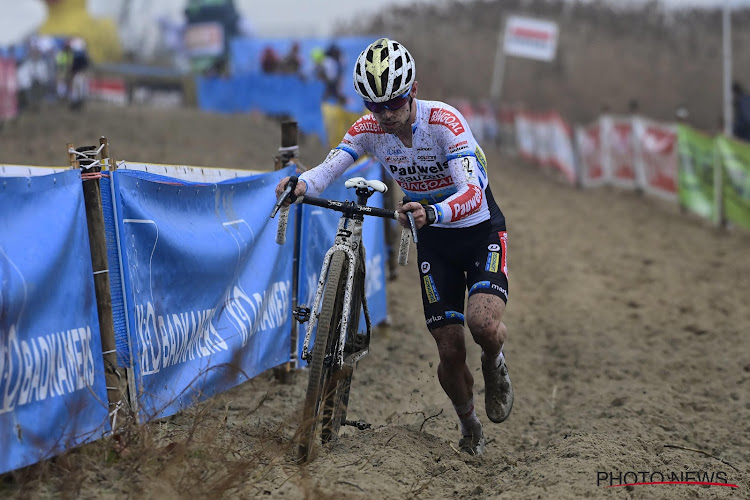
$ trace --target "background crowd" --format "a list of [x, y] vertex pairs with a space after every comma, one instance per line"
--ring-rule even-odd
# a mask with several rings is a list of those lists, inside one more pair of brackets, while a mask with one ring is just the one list
[[63, 37], [33, 36], [23, 45], [7, 51], [7, 56], [14, 60], [16, 65], [16, 80], [19, 112], [38, 111], [42, 106], [52, 103], [64, 103], [74, 110], [80, 110], [88, 93], [88, 78], [91, 65], [85, 41], [78, 37], [67, 38]]

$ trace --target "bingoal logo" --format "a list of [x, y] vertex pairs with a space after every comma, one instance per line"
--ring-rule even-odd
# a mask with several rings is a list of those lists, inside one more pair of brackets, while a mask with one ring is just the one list
[[465, 129], [463, 125], [457, 116], [449, 110], [441, 108], [433, 108], [430, 114], [429, 123], [432, 124], [442, 125], [451, 130], [453, 134], [457, 136], [463, 133]]

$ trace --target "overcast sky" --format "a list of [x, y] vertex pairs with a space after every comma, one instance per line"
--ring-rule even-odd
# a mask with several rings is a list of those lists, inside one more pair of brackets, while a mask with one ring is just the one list
[[[393, 5], [428, 4], [438, 4], [445, 3], [449, 0], [269, 0], [235, 0], [236, 5], [252, 24], [257, 34], [261, 36], [288, 36], [291, 30], [301, 36], [329, 36], [338, 22], [351, 20], [363, 16], [367, 16]], [[152, 12], [158, 10], [178, 20], [186, 0], [150, 0], [144, 3]], [[116, 13], [122, 0], [88, 0], [89, 8], [100, 13]], [[725, 0], [661, 0], [662, 4], [670, 6], [680, 5], [703, 6], [715, 6]], [[750, 6], [750, 0], [726, 0], [735, 3]], [[612, 0], [617, 3], [624, 2], [641, 2], [646, 0]], [[136, 3], [140, 0], [130, 0]]]
[[[268, 1], [248, 0], [235, 0], [236, 5], [249, 17], [259, 35], [270, 36], [288, 33], [288, 26], [297, 26], [302, 30], [307, 30], [300, 35], [329, 35], [334, 28], [336, 21], [347, 20], [374, 13], [393, 5], [430, 4], [444, 4], [448, 0], [372, 0], [367, 2], [360, 0], [278, 0]], [[718, 6], [725, 0], [660, 0], [665, 6]], [[735, 3], [750, 6], [750, 0], [727, 0]], [[647, 0], [619, 0], [619, 2], [641, 2]], [[603, 0], [588, 0], [598, 2]]]

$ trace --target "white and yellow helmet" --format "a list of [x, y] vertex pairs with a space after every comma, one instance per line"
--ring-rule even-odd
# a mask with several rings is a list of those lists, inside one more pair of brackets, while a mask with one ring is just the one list
[[354, 65], [353, 78], [355, 90], [363, 99], [372, 102], [384, 102], [402, 95], [407, 92], [415, 80], [415, 64], [411, 55], [405, 47], [398, 42], [387, 38], [380, 38], [368, 46], [358, 57]]

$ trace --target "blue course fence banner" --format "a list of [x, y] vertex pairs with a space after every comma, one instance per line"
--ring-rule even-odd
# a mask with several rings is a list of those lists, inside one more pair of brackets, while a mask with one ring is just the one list
[[[230, 49], [231, 75], [227, 76], [201, 76], [196, 78], [196, 91], [198, 106], [204, 111], [231, 113], [257, 111], [274, 116], [289, 116], [298, 122], [299, 129], [304, 133], [317, 135], [324, 144], [328, 139], [321, 109], [325, 86], [318, 73], [323, 69], [316, 65], [316, 52], [321, 56], [335, 46], [339, 55], [338, 69], [331, 72], [340, 76], [338, 89], [344, 100], [343, 105], [350, 112], [361, 112], [363, 108], [361, 99], [354, 90], [352, 72], [356, 57], [378, 36], [325, 38], [315, 37], [287, 38], [249, 38], [237, 37], [231, 40]], [[295, 43], [299, 45], [299, 74], [267, 73], [262, 71], [262, 53], [271, 50], [280, 58], [287, 54]]]
[[50, 175], [27, 178], [3, 178], [0, 184], [0, 451], [0, 473], [29, 465], [84, 443], [98, 439], [109, 431], [107, 397], [85, 209], [79, 171], [71, 170]]
[[202, 399], [224, 391], [290, 359], [293, 245], [278, 246], [275, 241], [277, 219], [270, 219], [269, 214], [275, 202], [274, 187], [282, 176], [290, 175], [292, 167], [283, 170], [253, 177], [244, 182], [237, 181], [207, 185], [187, 184], [173, 178], [169, 183], [143, 179], [126, 170], [115, 170], [113, 177], [119, 232], [119, 241], [128, 318], [128, 329], [139, 409], [141, 421], [170, 415]]
[[370, 44], [380, 36], [371, 36], [343, 36], [331, 38], [325, 37], [290, 37], [282, 38], [260, 37], [235, 37], [230, 44], [230, 55], [231, 71], [233, 75], [254, 74], [268, 77], [276, 75], [263, 74], [262, 61], [264, 52], [271, 51], [281, 58], [288, 54], [295, 43], [299, 46], [300, 76], [307, 81], [313, 81], [318, 79], [314, 52], [323, 54], [335, 46], [339, 51], [340, 72], [341, 78], [339, 90], [346, 99], [345, 108], [350, 111], [357, 112], [362, 111], [362, 101], [354, 89], [353, 80], [353, 69], [357, 56]]
[[[120, 269], [119, 253], [116, 234], [116, 212], [113, 205], [110, 179], [103, 177], [101, 181], [101, 195], [106, 235], [108, 266], [110, 270], [117, 270], [110, 272], [110, 293], [115, 334], [118, 366], [130, 368], [132, 364], [131, 354], [127, 331], [127, 316], [122, 284]], [[164, 176], [147, 172], [132, 170], [129, 175], [135, 178], [165, 182], [175, 182], [174, 178]], [[228, 179], [223, 183], [246, 182], [255, 177], [254, 173], [249, 176], [242, 178]], [[186, 185], [205, 184], [185, 181], [178, 181]]]
[[304, 81], [294, 76], [283, 75], [243, 74], [226, 77], [197, 77], [196, 93], [199, 107], [205, 111], [224, 113], [236, 113], [258, 111], [271, 116], [291, 116], [297, 121], [300, 131], [310, 134], [317, 134], [323, 142], [326, 136], [321, 107], [323, 91], [323, 83], [318, 81]]
[[[298, 304], [303, 304], [309, 307], [313, 305], [321, 267], [325, 254], [334, 242], [339, 220], [341, 216], [339, 212], [309, 205], [302, 205], [302, 216], [300, 242], [300, 254], [298, 296]], [[376, 217], [365, 217], [363, 229], [363, 241], [366, 253], [366, 280], [365, 289], [368, 308], [373, 326], [387, 319], [387, 306], [385, 272], [387, 257], [384, 235], [384, 219]], [[362, 163], [351, 168], [343, 176], [332, 183], [320, 196], [331, 199], [356, 201], [356, 195], [353, 189], [347, 189], [344, 184], [347, 179], [354, 177], [363, 177], [369, 180], [375, 179], [382, 180], [382, 167], [377, 161], [369, 158]], [[367, 201], [369, 206], [383, 207], [383, 195], [376, 193]], [[306, 324], [301, 324], [298, 351], [301, 356]], [[359, 331], [365, 331], [366, 325], [363, 312], [360, 318]], [[298, 363], [302, 366], [307, 364], [299, 358]]]
[[101, 177], [100, 182], [102, 206], [106, 237], [107, 255], [110, 283], [110, 293], [117, 361], [118, 367], [131, 368], [131, 356], [127, 334], [127, 321], [120, 269], [118, 245], [116, 235], [116, 218], [112, 200], [111, 181], [108, 177]]

